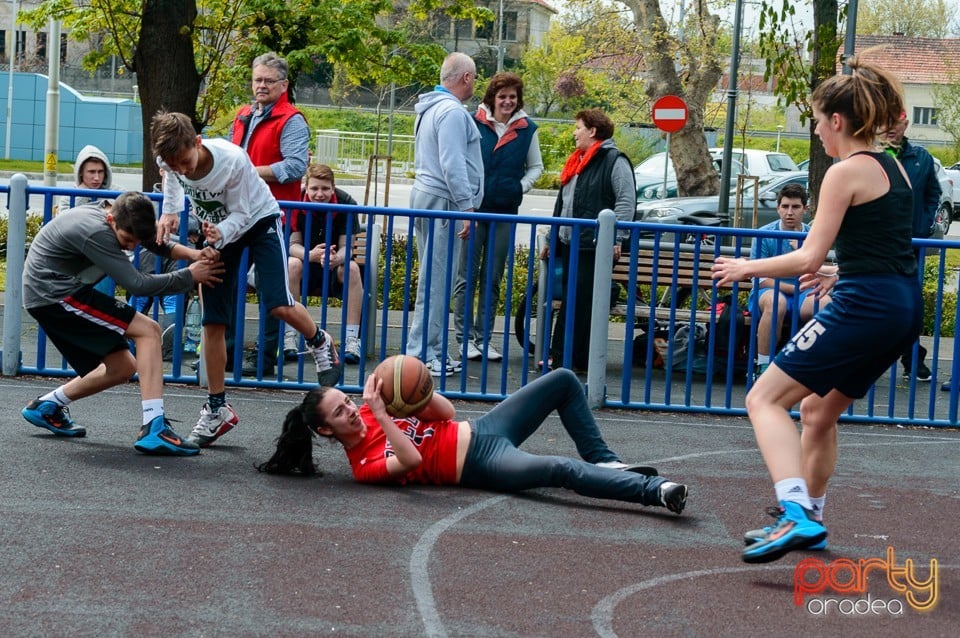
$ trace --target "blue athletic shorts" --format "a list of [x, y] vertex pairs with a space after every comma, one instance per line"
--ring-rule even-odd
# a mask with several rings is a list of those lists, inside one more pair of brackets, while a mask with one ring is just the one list
[[920, 332], [922, 307], [919, 283], [917, 276], [877, 275], [842, 276], [831, 292], [832, 302], [820, 311], [794, 335], [775, 358], [775, 365], [821, 397], [834, 389], [851, 398], [862, 398], [879, 377], [917, 340]]
[[237, 240], [221, 249], [221, 259], [225, 267], [223, 282], [213, 287], [203, 287], [203, 324], [231, 324], [230, 320], [236, 311], [238, 279], [246, 287], [246, 272], [240, 277], [239, 268], [243, 250], [249, 247], [248, 265], [256, 265], [257, 285], [261, 300], [267, 310], [283, 306], [293, 306], [294, 299], [290, 291], [287, 273], [287, 254], [280, 216], [271, 216], [260, 221]]

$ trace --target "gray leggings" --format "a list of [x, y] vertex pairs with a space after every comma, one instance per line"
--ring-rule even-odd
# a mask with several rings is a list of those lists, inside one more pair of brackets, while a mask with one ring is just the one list
[[[588, 406], [581, 385], [575, 374], [567, 369], [558, 369], [537, 379], [519, 390], [472, 424], [472, 435], [461, 478], [461, 486], [510, 492], [543, 487], [562, 487], [588, 497], [620, 500], [650, 505], [660, 505], [659, 486], [666, 479], [595, 466], [597, 462], [620, 460], [604, 441]], [[517, 447], [534, 433], [554, 409], [558, 412], [563, 425], [583, 460], [559, 456], [539, 456], [522, 451]]]

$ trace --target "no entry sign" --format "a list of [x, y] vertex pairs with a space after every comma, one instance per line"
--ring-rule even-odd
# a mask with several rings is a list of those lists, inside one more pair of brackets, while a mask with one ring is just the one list
[[656, 100], [653, 105], [652, 110], [652, 116], [653, 122], [659, 130], [669, 133], [680, 131], [686, 123], [688, 114], [687, 107], [684, 101], [679, 97], [672, 95], [666, 95]]

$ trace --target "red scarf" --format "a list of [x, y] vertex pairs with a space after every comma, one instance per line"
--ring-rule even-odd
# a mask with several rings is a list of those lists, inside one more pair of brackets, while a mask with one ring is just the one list
[[602, 141], [598, 141], [585, 151], [575, 150], [568, 158], [560, 175], [560, 181], [563, 186], [570, 181], [574, 176], [579, 175], [596, 154], [602, 144]]

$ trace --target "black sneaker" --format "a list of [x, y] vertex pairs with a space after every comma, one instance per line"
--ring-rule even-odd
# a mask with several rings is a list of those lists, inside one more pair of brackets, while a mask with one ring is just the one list
[[[916, 366], [915, 380], [921, 382], [929, 382], [932, 378], [932, 374], [928, 366], [923, 361], [919, 361]], [[904, 367], [903, 376], [904, 379], [909, 381], [911, 377], [911, 369], [908, 367]]]
[[[249, 351], [244, 355], [242, 370], [242, 375], [257, 376], [258, 372], [258, 359], [259, 355], [257, 351]], [[262, 375], [264, 377], [270, 377], [275, 375], [275, 365], [268, 361], [264, 356]]]
[[681, 514], [685, 506], [688, 490], [686, 485], [677, 483], [670, 481], [665, 481], [659, 487], [660, 500], [661, 505], [677, 515]]

